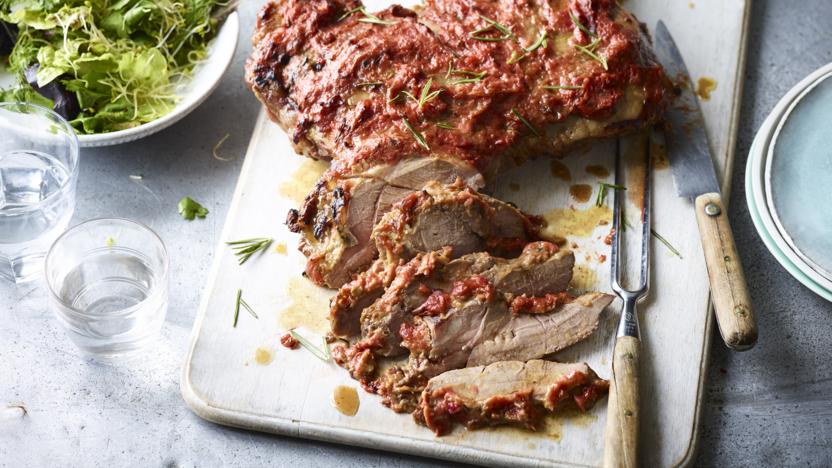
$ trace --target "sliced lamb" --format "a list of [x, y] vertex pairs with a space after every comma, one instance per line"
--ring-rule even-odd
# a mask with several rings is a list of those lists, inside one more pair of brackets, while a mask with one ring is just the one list
[[477, 252], [488, 252], [499, 257], [516, 257], [527, 243], [537, 238], [540, 221], [536, 218], [529, 217], [513, 206], [482, 194], [458, 180], [452, 184], [428, 183], [422, 191], [411, 194], [395, 204], [382, 218], [373, 230], [373, 239], [381, 258], [387, 258], [391, 261], [401, 258], [409, 258], [420, 252], [432, 251], [447, 246], [451, 247], [455, 257]]
[[521, 426], [534, 430], [538, 428], [544, 416], [555, 412], [572, 400], [582, 412], [589, 409], [608, 392], [609, 382], [599, 378], [595, 372], [584, 363], [569, 364], [538, 360], [525, 362], [515, 361], [498, 362], [487, 366], [471, 367], [446, 372], [429, 380], [421, 398], [421, 405], [415, 418], [439, 435], [447, 434], [456, 423], [471, 429], [487, 426], [508, 424]]
[[482, 175], [466, 163], [433, 157], [404, 159], [393, 165], [379, 165], [367, 171], [347, 177], [335, 176], [333, 172], [325, 174], [305, 201], [301, 210], [291, 210], [286, 222], [291, 231], [304, 234], [299, 248], [309, 259], [306, 270], [307, 276], [317, 284], [337, 288], [349, 281], [352, 276], [370, 265], [377, 253], [371, 238], [373, 228], [394, 203], [410, 194], [421, 190], [432, 181], [448, 184], [461, 180], [470, 187], [479, 188], [483, 185]]
[[505, 325], [488, 339], [480, 342], [471, 349], [466, 366], [478, 366], [506, 360], [518, 360], [522, 361], [541, 357], [564, 349], [587, 338], [597, 329], [602, 311], [612, 302], [613, 296], [597, 292], [583, 295], [564, 305], [554, 313], [512, 315]]

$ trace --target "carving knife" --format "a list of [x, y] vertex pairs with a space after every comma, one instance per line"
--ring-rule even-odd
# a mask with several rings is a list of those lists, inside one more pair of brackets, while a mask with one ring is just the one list
[[723, 202], [712, 160], [700, 107], [693, 91], [693, 85], [682, 57], [670, 33], [663, 22], [659, 20], [654, 33], [656, 55], [675, 85], [677, 98], [665, 116], [668, 126], [666, 134], [668, 156], [678, 196], [693, 199], [698, 227], [708, 272], [712, 301], [721, 334], [727, 346], [736, 350], [747, 350], [755, 345], [757, 338], [757, 329], [744, 275], [729, 222], [727, 208]]

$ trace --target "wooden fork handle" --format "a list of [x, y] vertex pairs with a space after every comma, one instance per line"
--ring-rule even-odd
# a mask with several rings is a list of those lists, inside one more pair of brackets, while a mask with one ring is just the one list
[[753, 347], [757, 339], [757, 328], [743, 271], [737, 251], [728, 218], [728, 213], [719, 193], [707, 193], [697, 197], [695, 201], [696, 217], [708, 272], [712, 299], [720, 332], [727, 346], [738, 351], [747, 350]]
[[633, 468], [638, 466], [637, 455], [639, 424], [639, 378], [640, 340], [634, 337], [623, 336], [616, 339], [613, 355], [611, 384], [608, 397], [607, 418], [603, 467], [608, 468], [617, 468], [622, 467]]

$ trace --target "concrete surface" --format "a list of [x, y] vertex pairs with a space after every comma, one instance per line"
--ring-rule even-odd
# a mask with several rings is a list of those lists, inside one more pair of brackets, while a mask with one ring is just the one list
[[[120, 216], [145, 221], [162, 236], [170, 251], [172, 264], [171, 303], [159, 350], [131, 364], [103, 365], [81, 359], [47, 308], [45, 290], [39, 283], [20, 287], [0, 286], [0, 466], [170, 466], [265, 465], [298, 466], [437, 466], [437, 461], [228, 429], [201, 420], [186, 408], [179, 394], [179, 374], [200, 293], [227, 209], [258, 106], [241, 82], [242, 66], [258, 1], [242, 2], [243, 35], [235, 63], [215, 94], [193, 114], [169, 130], [135, 144], [83, 152], [75, 222], [101, 216]], [[808, 73], [832, 59], [832, 2], [817, 0], [804, 2], [754, 1], [742, 118], [733, 183], [732, 221], [761, 326], [758, 347], [747, 353], [729, 352], [715, 336], [702, 417], [702, 434], [696, 466], [739, 466], [832, 465], [832, 362], [832, 334], [828, 333], [832, 306], [800, 285], [784, 271], [758, 240], [745, 206], [743, 180], [746, 155], [755, 130], [781, 95]], [[212, 211], [206, 220], [186, 223], [176, 214], [176, 201], [186, 194], [202, 202]], [[235, 159], [226, 163], [212, 158], [212, 148], [228, 132], [220, 154]], [[142, 182], [129, 179], [131, 173], [144, 175]], [[24, 405], [26, 416], [15, 405]]]

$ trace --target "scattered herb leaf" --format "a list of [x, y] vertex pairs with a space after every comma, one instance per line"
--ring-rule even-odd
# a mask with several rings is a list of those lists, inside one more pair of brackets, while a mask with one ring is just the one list
[[532, 45], [527, 48], [523, 48], [526, 53], [530, 53], [541, 47], [545, 48], [547, 45], [547, 31], [544, 30], [538, 38]]
[[527, 127], [528, 127], [535, 136], [541, 136], [537, 129], [525, 118], [515, 109], [512, 109], [512, 113]]
[[436, 98], [437, 96], [445, 90], [439, 89], [431, 92], [430, 90], [432, 85], [432, 78], [429, 78], [425, 85], [423, 87], [419, 98], [417, 98], [411, 93], [407, 91], [402, 91], [401, 95], [403, 94], [418, 103], [418, 108], [421, 110], [424, 104]]
[[655, 230], [651, 228], [651, 234], [666, 246], [670, 252], [682, 259], [683, 257], [679, 251], [666, 239], [655, 231]]
[[299, 334], [293, 329], [290, 329], [289, 332], [293, 338], [297, 340], [300, 344], [302, 346], [316, 357], [321, 360], [328, 363], [331, 359], [330, 351], [325, 341], [324, 342], [324, 347], [325, 351], [318, 348], [305, 338]]
[[234, 255], [238, 257], [238, 264], [241, 265], [245, 263], [251, 256], [260, 251], [265, 251], [271, 244], [273, 240], [272, 238], [253, 238], [225, 243], [230, 246], [234, 252]]
[[224, 158], [219, 155], [219, 150], [225, 141], [229, 138], [230, 134], [226, 133], [216, 144], [213, 149], [212, 152], [214, 158], [221, 161], [230, 161], [232, 158]]
[[448, 75], [458, 75], [463, 77], [451, 81], [450, 84], [455, 85], [471, 83], [479, 82], [487, 75], [487, 71], [478, 72], [463, 70], [451, 69]]
[[[512, 39], [515, 37], [508, 28], [496, 21], [484, 16], [480, 14], [478, 16], [488, 24], [488, 26], [483, 27], [469, 33], [469, 37], [476, 40], [491, 42], [499, 42], [508, 39]], [[494, 30], [495, 30], [503, 34], [500, 36], [484, 36], [480, 34]]]
[[248, 303], [241, 297], [240, 299], [240, 303], [255, 319], [259, 319], [259, 317], [254, 311]]
[[541, 87], [544, 89], [549, 90], [564, 90], [562, 89], [571, 90], [579, 90], [584, 88], [582, 86], [562, 85], [546, 85]]
[[188, 220], [193, 220], [196, 218], [205, 218], [209, 211], [208, 209], [204, 207], [199, 203], [189, 197], [183, 197], [178, 204], [178, 210], [183, 219]]
[[586, 46], [576, 44], [572, 46], [586, 55], [601, 64], [604, 70], [608, 70], [608, 65], [607, 61], [605, 57], [596, 53], [596, 49], [600, 43], [601, 38], [599, 37]]
[[449, 130], [456, 130], [456, 127], [447, 122], [441, 121], [436, 123], [437, 127]]
[[577, 17], [573, 14], [571, 10], [570, 9], [569, 14], [570, 18], [573, 24], [577, 27], [582, 31], [591, 37], [597, 37], [597, 34], [591, 31], [581, 23]]
[[367, 82], [358, 83], [354, 86], [356, 87], [371, 87], [382, 86], [384, 82], [379, 81], [376, 81], [372, 82]]
[[418, 144], [430, 152], [430, 148], [427, 143], [423, 135], [410, 124], [407, 119], [401, 119], [405, 125], [411, 133]]
[[236, 294], [235, 307], [233, 321], [233, 328], [236, 328], [238, 322], [240, 305], [241, 305], [241, 296], [242, 292], [241, 289], [238, 289]]
[[364, 9], [363, 5], [362, 7], [357, 7], [350, 10], [345, 13], [339, 17], [337, 21], [340, 21], [345, 19], [360, 11], [364, 10]]
[[603, 182], [599, 182], [599, 188], [595, 204], [599, 207], [603, 206], [604, 204], [607, 192], [608, 189], [619, 190], [628, 190], [625, 186], [607, 183]]
[[517, 63], [521, 61], [526, 58], [527, 54], [523, 53], [518, 53], [517, 51], [513, 51], [511, 56], [507, 62], [509, 65]]

